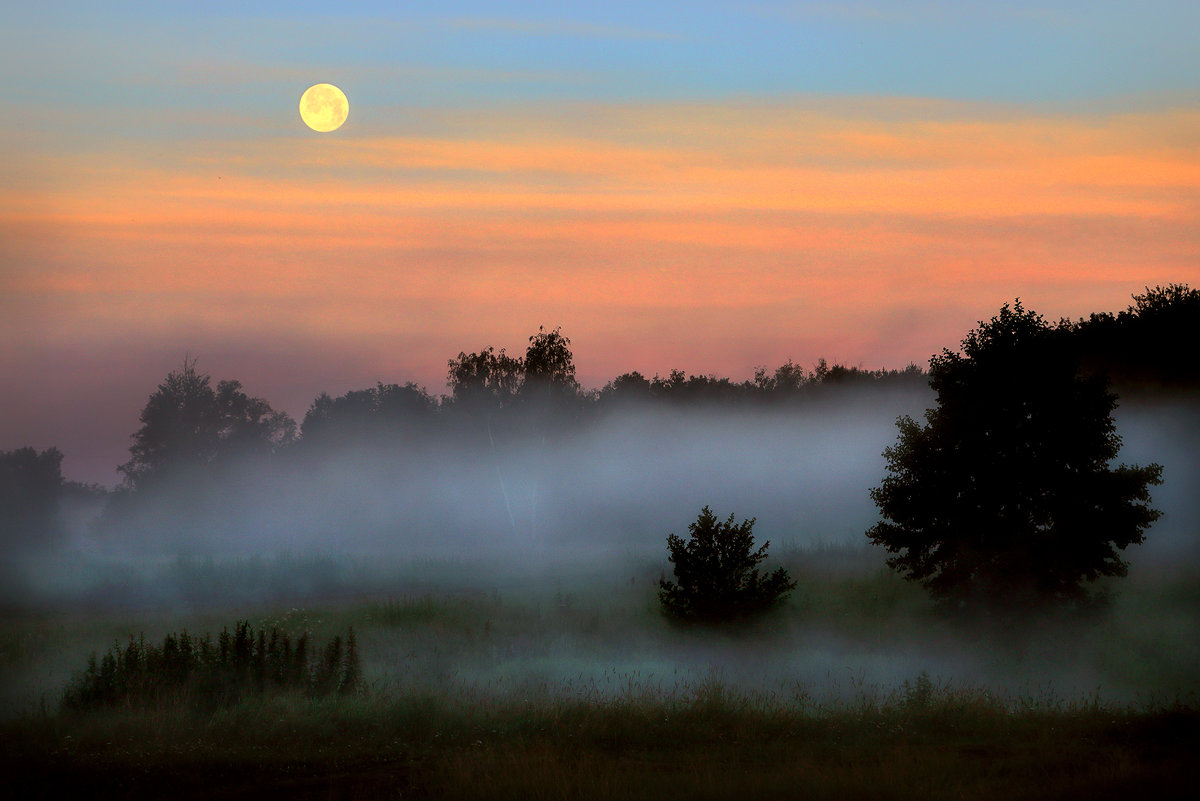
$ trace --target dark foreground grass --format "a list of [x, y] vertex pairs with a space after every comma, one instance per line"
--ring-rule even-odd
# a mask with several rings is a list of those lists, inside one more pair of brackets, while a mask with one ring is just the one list
[[[568, 582], [524, 595], [492, 591], [324, 602], [316, 606], [143, 611], [133, 615], [68, 611], [0, 616], [0, 687], [9, 703], [0, 718], [0, 798], [175, 798], [684, 799], [859, 798], [906, 799], [1195, 798], [1200, 737], [1196, 573], [1132, 578], [1108, 616], [1030, 626], [1012, 642], [932, 617], [923, 593], [887, 572], [812, 570], [786, 609], [764, 625], [733, 633], [673, 629], [657, 613], [652, 577], [594, 586]], [[200, 681], [173, 692], [79, 708], [60, 702], [86, 670], [88, 654], [138, 635], [155, 644], [176, 630], [219, 631], [230, 618], [264, 631], [268, 663], [271, 633], [323, 643], [352, 628], [358, 633], [367, 690], [346, 695], [313, 693], [308, 683], [234, 694], [229, 703], [213, 704]], [[956, 685], [917, 671], [953, 676]]]
[[1192, 798], [1195, 791], [1195, 756], [1200, 746], [1200, 716], [1194, 708], [1116, 709], [1099, 704], [1054, 704], [1024, 709], [977, 692], [940, 690], [916, 683], [884, 702], [823, 708], [757, 699], [709, 683], [686, 696], [548, 699], [534, 703], [425, 695], [312, 699], [290, 694], [259, 698], [203, 715], [186, 705], [31, 714], [0, 727], [5, 790], [15, 798], [438, 798], [555, 799], [878, 798], [890, 799], [1137, 798]]

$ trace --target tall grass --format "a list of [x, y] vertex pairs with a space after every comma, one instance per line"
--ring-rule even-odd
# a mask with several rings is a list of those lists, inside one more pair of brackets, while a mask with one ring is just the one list
[[[657, 611], [651, 575], [593, 585], [565, 580], [518, 593], [484, 585], [476, 591], [328, 601], [295, 609], [263, 605], [229, 628], [213, 608], [181, 617], [46, 616], [0, 619], [0, 677], [44, 674], [47, 702], [0, 719], [0, 774], [17, 797], [108, 797], [473, 798], [948, 798], [1189, 797], [1200, 731], [1195, 692], [1200, 682], [1195, 646], [1185, 635], [1200, 619], [1192, 573], [1131, 580], [1106, 616], [1029, 624], [1023, 638], [1005, 642], [934, 616], [920, 590], [869, 565], [802, 570], [798, 596], [774, 617], [735, 633], [679, 632]], [[69, 679], [46, 668], [62, 663], [78, 671]], [[118, 643], [87, 660], [87, 653], [116, 635]], [[171, 633], [184, 623], [207, 634]]]
[[1191, 764], [1200, 740], [1200, 719], [1193, 708], [1175, 705], [1136, 708], [1089, 700], [1007, 697], [919, 676], [889, 691], [866, 687], [857, 699], [824, 703], [808, 697], [746, 693], [712, 678], [665, 694], [634, 689], [625, 695], [557, 693], [534, 699], [503, 698], [482, 692], [305, 696], [299, 693], [250, 695], [209, 712], [165, 703], [111, 706], [30, 716], [0, 725], [9, 771], [9, 789], [52, 795], [86, 790], [87, 797], [161, 797], [168, 796], [392, 798], [851, 798], [940, 799], [1182, 797], [1193, 788]]
[[119, 705], [155, 705], [170, 701], [192, 703], [204, 708], [231, 704], [250, 694], [290, 690], [313, 696], [352, 694], [362, 687], [362, 672], [355, 631], [351, 628], [344, 639], [338, 634], [315, 656], [307, 632], [294, 641], [277, 628], [254, 630], [246, 620], [236, 622], [232, 634], [226, 626], [215, 638], [209, 633], [195, 638], [186, 631], [166, 635], [160, 646], [146, 641], [144, 636], [130, 637], [125, 647], [116, 642], [100, 659], [92, 652], [85, 669], [68, 684], [63, 695], [63, 708], [73, 710]]

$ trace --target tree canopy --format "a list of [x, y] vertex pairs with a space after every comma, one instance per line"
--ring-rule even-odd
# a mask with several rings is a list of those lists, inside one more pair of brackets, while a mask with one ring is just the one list
[[548, 332], [539, 327], [539, 332], [529, 337], [529, 343], [523, 362], [523, 390], [540, 392], [552, 396], [572, 396], [579, 392], [579, 385], [576, 379], [573, 355], [569, 348], [570, 340], [562, 334], [560, 327]]
[[460, 352], [457, 357], [448, 361], [447, 384], [451, 392], [450, 399], [452, 404], [459, 408], [482, 408], [494, 410], [506, 407], [512, 404], [518, 393], [524, 378], [524, 366], [521, 359], [509, 356], [503, 348], [497, 353], [492, 346], [475, 353]]
[[1080, 376], [1073, 342], [1018, 301], [967, 335], [960, 354], [946, 350], [930, 362], [931, 385], [937, 394], [937, 407], [926, 412], [924, 427], [908, 416], [899, 419], [899, 442], [885, 450], [888, 474], [870, 493], [884, 518], [866, 533], [893, 554], [888, 563], [907, 578], [921, 583], [941, 603], [958, 608], [984, 608], [1082, 600], [1088, 595], [1083, 583], [1127, 573], [1121, 550], [1143, 541], [1144, 531], [1160, 514], [1149, 506], [1149, 485], [1161, 483], [1159, 465], [1109, 467], [1121, 445], [1111, 414], [1117, 402], [1100, 375]]
[[303, 419], [300, 432], [303, 439], [338, 438], [354, 443], [365, 437], [402, 433], [427, 423], [433, 416], [437, 402], [422, 388], [412, 382], [401, 385], [379, 383], [374, 387], [361, 390], [353, 390], [335, 399], [325, 392], [316, 398]]
[[39, 452], [30, 446], [10, 451], [0, 451], [0, 518], [0, 546], [9, 548], [43, 544], [58, 538], [61, 530], [58, 524], [59, 504], [66, 486], [61, 471], [63, 455], [57, 448], [50, 448]]
[[197, 372], [195, 360], [185, 361], [181, 369], [171, 372], [149, 397], [139, 416], [141, 427], [134, 434], [130, 460], [119, 467], [131, 489], [143, 488], [179, 470], [192, 470], [213, 464], [220, 458], [251, 453], [269, 453], [293, 441], [296, 429], [294, 421], [285, 413], [276, 411], [264, 399], [248, 397], [237, 380], [220, 381], [216, 389], [211, 386], [211, 376]]
[[1165, 390], [1172, 392], [1200, 390], [1200, 359], [1196, 354], [1194, 344], [1200, 336], [1200, 291], [1180, 282], [1164, 286], [1147, 287], [1143, 294], [1135, 294], [1129, 307], [1117, 314], [1096, 313], [1074, 323], [1064, 320], [1059, 325], [1070, 333], [1085, 371], [1108, 376], [1114, 386], [1123, 394], [1146, 394]]

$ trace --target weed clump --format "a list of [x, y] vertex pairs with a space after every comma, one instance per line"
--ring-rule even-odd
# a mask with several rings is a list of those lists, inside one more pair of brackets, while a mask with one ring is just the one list
[[362, 668], [352, 627], [344, 638], [336, 635], [319, 653], [306, 633], [293, 640], [277, 628], [254, 630], [246, 620], [236, 622], [232, 634], [227, 626], [214, 638], [209, 632], [198, 638], [186, 632], [166, 635], [161, 644], [147, 643], [144, 636], [130, 637], [125, 647], [116, 642], [100, 658], [93, 652], [84, 671], [73, 678], [63, 693], [63, 709], [79, 710], [118, 705], [154, 705], [173, 700], [187, 700], [210, 706], [232, 705], [244, 697], [272, 692], [297, 692], [311, 697], [354, 694], [363, 688]]

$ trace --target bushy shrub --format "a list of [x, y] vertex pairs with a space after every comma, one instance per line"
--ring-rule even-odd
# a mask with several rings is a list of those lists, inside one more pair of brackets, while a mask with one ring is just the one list
[[218, 706], [237, 702], [242, 697], [272, 691], [294, 691], [313, 696], [354, 693], [362, 688], [362, 672], [353, 628], [344, 639], [336, 635], [318, 659], [306, 633], [294, 641], [276, 628], [255, 632], [247, 621], [238, 621], [232, 633], [225, 627], [215, 639], [210, 635], [168, 634], [160, 645], [146, 642], [144, 636], [131, 637], [124, 648], [117, 642], [100, 658], [93, 652], [84, 671], [73, 678], [63, 695], [63, 708], [82, 709], [121, 704], [155, 704], [177, 699]]
[[660, 582], [659, 598], [665, 614], [675, 621], [716, 623], [747, 618], [779, 604], [797, 586], [783, 567], [764, 576], [756, 566], [765, 559], [769, 541], [755, 551], [752, 531], [755, 517], [735, 525], [733, 515], [721, 523], [706, 505], [694, 523], [689, 525], [690, 538], [686, 541], [672, 533], [667, 541], [677, 583], [663, 578]]

